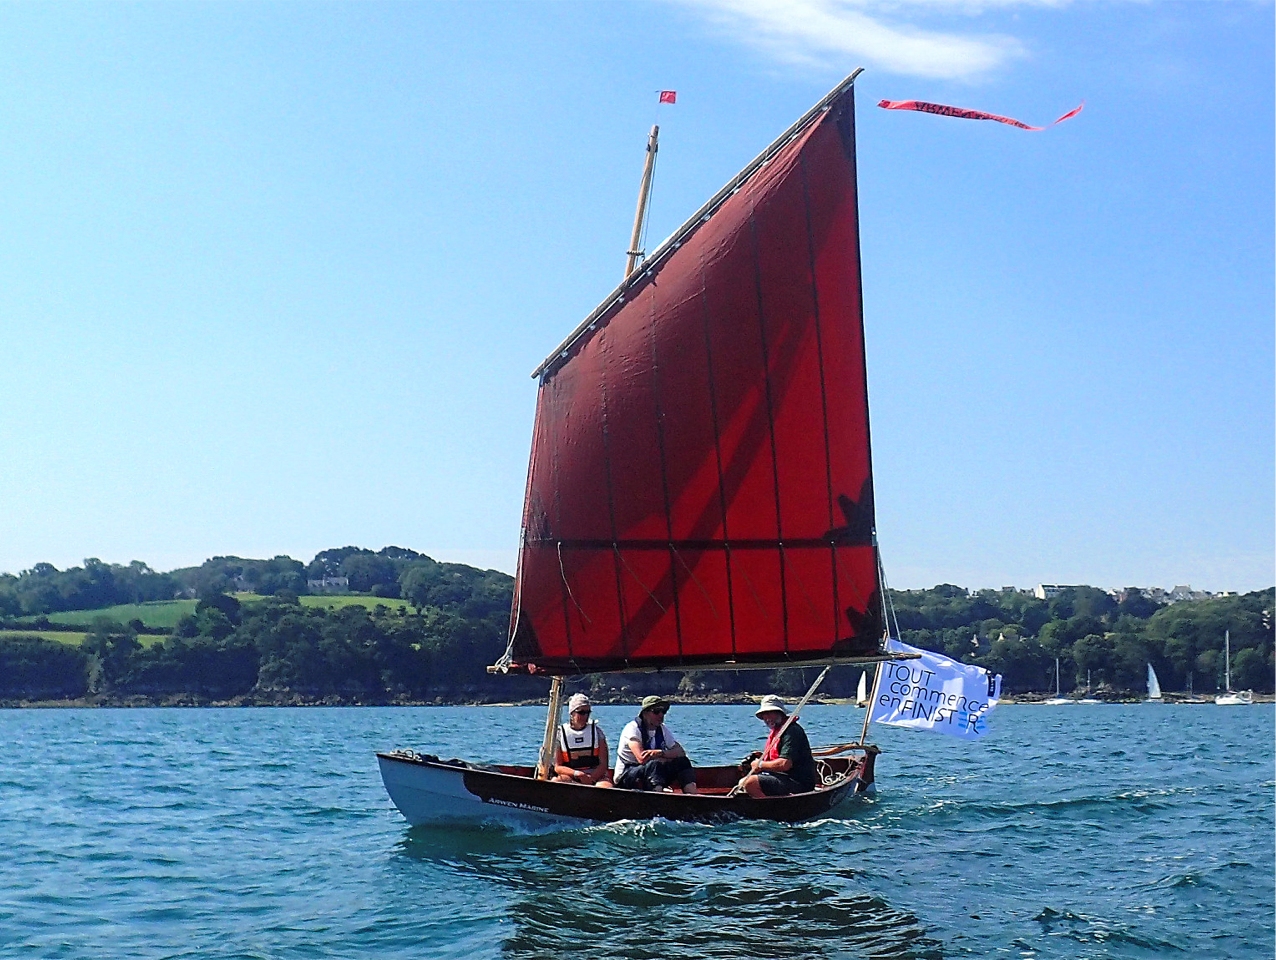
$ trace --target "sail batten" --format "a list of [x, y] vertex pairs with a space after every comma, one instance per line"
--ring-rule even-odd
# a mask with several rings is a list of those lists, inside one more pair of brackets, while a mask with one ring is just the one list
[[653, 256], [630, 284], [541, 370], [510, 644], [504, 661], [559, 674], [735, 662], [799, 663], [876, 653], [881, 632], [863, 341], [852, 92], [849, 82], [824, 101], [824, 110], [738, 181], [729, 195]]

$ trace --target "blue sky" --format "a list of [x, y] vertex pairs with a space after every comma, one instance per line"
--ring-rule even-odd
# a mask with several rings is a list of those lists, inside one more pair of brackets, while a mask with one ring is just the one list
[[[0, 9], [0, 123], [0, 570], [140, 558], [163, 570], [220, 555], [309, 557], [327, 546], [404, 544], [435, 556], [513, 571], [533, 411], [532, 368], [620, 280], [648, 127], [658, 117], [663, 130], [647, 247], [651, 248], [853, 67], [867, 67], [857, 87], [866, 322], [880, 542], [892, 585], [1028, 586], [1041, 581], [1253, 590], [1274, 582], [1273, 7], [1270, 3], [881, 2], [709, 0], [639, 4], [9, 4]], [[1085, 100], [1082, 115], [1045, 133], [875, 108], [877, 99], [932, 99], [1045, 123]], [[656, 109], [656, 90], [677, 89], [678, 105]]]

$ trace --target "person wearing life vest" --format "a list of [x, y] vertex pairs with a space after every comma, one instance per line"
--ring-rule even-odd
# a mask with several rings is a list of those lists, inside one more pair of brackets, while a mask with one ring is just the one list
[[608, 787], [612, 786], [606, 739], [600, 726], [591, 719], [591, 704], [586, 694], [578, 693], [569, 699], [569, 722], [560, 726], [557, 734], [555, 772], [557, 781]]
[[695, 794], [697, 791], [692, 763], [663, 720], [671, 704], [660, 696], [648, 696], [643, 700], [638, 717], [626, 725], [620, 736], [615, 774], [615, 787], [642, 790], [671, 790], [676, 783], [685, 794]]
[[788, 715], [784, 702], [777, 696], [769, 695], [764, 697], [755, 715], [771, 729], [762, 753], [750, 761], [748, 774], [740, 781], [744, 791], [752, 798], [781, 796], [815, 790], [816, 766], [806, 733], [795, 719], [785, 727]]

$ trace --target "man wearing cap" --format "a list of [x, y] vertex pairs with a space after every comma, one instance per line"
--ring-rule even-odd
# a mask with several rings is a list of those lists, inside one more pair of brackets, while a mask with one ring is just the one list
[[642, 702], [638, 717], [625, 726], [620, 736], [617, 761], [614, 773], [615, 786], [628, 789], [647, 790], [662, 790], [679, 784], [684, 794], [696, 794], [695, 776], [690, 759], [663, 720], [671, 704], [660, 696], [648, 696]]
[[582, 693], [576, 693], [569, 699], [569, 722], [559, 728], [556, 747], [557, 752], [554, 770], [558, 781], [612, 787], [606, 738], [598, 724], [590, 718], [592, 710], [588, 697]]
[[751, 761], [749, 772], [740, 783], [750, 797], [759, 798], [812, 791], [815, 787], [816, 777], [815, 763], [806, 733], [795, 719], [784, 726], [789, 717], [784, 702], [775, 695], [764, 696], [756, 715], [771, 729], [761, 755]]

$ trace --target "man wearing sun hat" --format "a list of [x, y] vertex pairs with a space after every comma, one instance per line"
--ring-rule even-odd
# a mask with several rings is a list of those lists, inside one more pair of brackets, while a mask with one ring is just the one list
[[682, 747], [664, 722], [670, 703], [665, 698], [653, 695], [643, 699], [638, 717], [626, 725], [620, 735], [614, 779], [615, 787], [643, 790], [661, 790], [679, 784], [684, 794], [696, 794], [695, 775], [690, 761]]
[[755, 715], [771, 729], [762, 753], [751, 761], [749, 772], [739, 784], [750, 797], [759, 798], [809, 792], [815, 788], [816, 776], [815, 763], [806, 733], [794, 718], [790, 722], [785, 703], [778, 696], [770, 695], [764, 697]]

